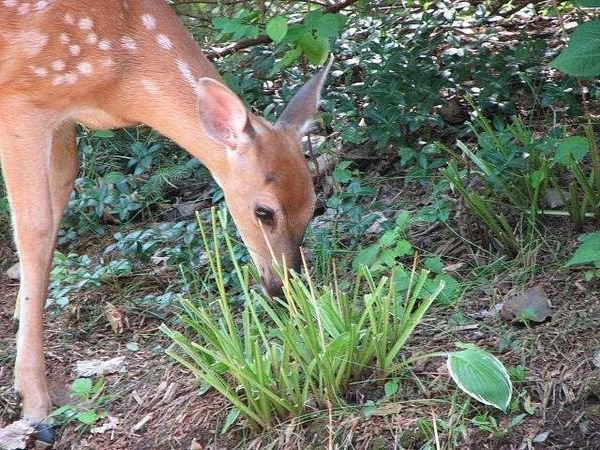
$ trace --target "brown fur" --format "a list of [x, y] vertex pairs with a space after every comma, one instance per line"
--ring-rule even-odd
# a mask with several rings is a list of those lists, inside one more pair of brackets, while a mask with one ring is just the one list
[[[113, 128], [139, 123], [148, 124], [178, 143], [207, 166], [223, 189], [231, 214], [263, 277], [266, 288], [275, 293], [281, 282], [274, 273], [265, 234], [278, 261], [296, 266], [300, 263], [298, 246], [313, 212], [315, 198], [312, 184], [299, 143], [299, 135], [315, 113], [326, 70], [321, 72], [301, 90], [288, 106], [286, 122], [274, 126], [248, 113], [239, 99], [221, 83], [218, 75], [167, 5], [162, 0], [55, 0], [44, 2], [0, 2], [0, 159], [8, 191], [21, 267], [21, 282], [16, 315], [20, 322], [15, 369], [15, 385], [23, 396], [23, 415], [33, 420], [45, 420], [50, 409], [43, 352], [43, 307], [47, 293], [49, 271], [59, 223], [77, 172], [77, 159], [74, 131], [77, 122], [96, 128]], [[273, 227], [261, 227], [255, 213], [257, 206], [266, 206], [276, 213]], [[158, 33], [168, 37], [173, 48], [164, 48], [157, 44]], [[156, 27], [149, 27], [141, 19], [146, 13], [156, 19]], [[110, 49], [99, 47], [99, 40], [110, 41]], [[135, 43], [135, 48], [128, 48], [123, 41]], [[79, 46], [79, 51], [71, 51], [70, 45]], [[93, 21], [82, 25], [81, 19]]]

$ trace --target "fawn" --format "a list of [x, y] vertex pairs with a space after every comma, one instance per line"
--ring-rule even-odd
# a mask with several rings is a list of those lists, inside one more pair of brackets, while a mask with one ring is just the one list
[[48, 393], [43, 345], [43, 309], [47, 294], [49, 273], [59, 225], [79, 167], [75, 138], [76, 122], [92, 128], [114, 128], [143, 123], [167, 136], [205, 164], [223, 190], [228, 208], [269, 293], [276, 293], [282, 284], [273, 267], [273, 259], [290, 267], [299, 267], [299, 247], [315, 205], [314, 187], [299, 141], [317, 110], [321, 89], [332, 61], [299, 90], [274, 125], [250, 113], [237, 96], [228, 89], [168, 5], [161, 0], [46, 0], [34, 1], [0, 0], [0, 161], [8, 194], [22, 277], [14, 315], [19, 324], [15, 368], [15, 386], [22, 398], [22, 415], [36, 425], [38, 441], [52, 443], [54, 436], [47, 419], [51, 406]]

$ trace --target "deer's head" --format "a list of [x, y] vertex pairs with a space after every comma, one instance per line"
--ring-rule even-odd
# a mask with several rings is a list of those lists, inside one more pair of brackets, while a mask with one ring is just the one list
[[297, 92], [275, 125], [249, 113], [237, 96], [217, 81], [206, 78], [199, 80], [200, 100], [200, 115], [203, 126], [209, 136], [223, 145], [226, 153], [226, 163], [221, 173], [214, 175], [224, 192], [227, 205], [253, 260], [260, 272], [263, 284], [269, 294], [275, 295], [280, 291], [281, 281], [274, 268], [273, 255], [279, 264], [298, 270], [300, 266], [300, 249], [306, 228], [313, 215], [316, 199], [312, 181], [299, 140], [307, 131], [318, 107], [320, 92], [330, 66], [331, 60], [327, 67], [317, 74]]

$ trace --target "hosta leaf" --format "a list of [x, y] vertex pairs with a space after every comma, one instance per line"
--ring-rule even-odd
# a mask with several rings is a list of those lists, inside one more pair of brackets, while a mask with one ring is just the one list
[[499, 360], [487, 352], [477, 348], [469, 348], [464, 350], [452, 353], [448, 356], [447, 365], [451, 376], [460, 389], [479, 401], [505, 411], [510, 403], [512, 392], [512, 385], [507, 370]]

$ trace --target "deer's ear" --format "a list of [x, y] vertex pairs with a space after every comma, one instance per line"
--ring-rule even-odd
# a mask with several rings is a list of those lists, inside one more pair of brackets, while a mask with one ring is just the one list
[[320, 100], [320, 94], [326, 78], [333, 61], [333, 55], [329, 60], [326, 66], [311, 79], [296, 93], [283, 112], [277, 122], [276, 126], [280, 128], [292, 129], [300, 136], [304, 135], [310, 128], [312, 122], [317, 111]]
[[197, 92], [199, 96], [199, 114], [202, 125], [209, 137], [218, 142], [230, 148], [235, 148], [249, 139], [253, 132], [246, 108], [238, 97], [225, 86], [217, 81], [209, 78], [201, 78], [198, 82]]

